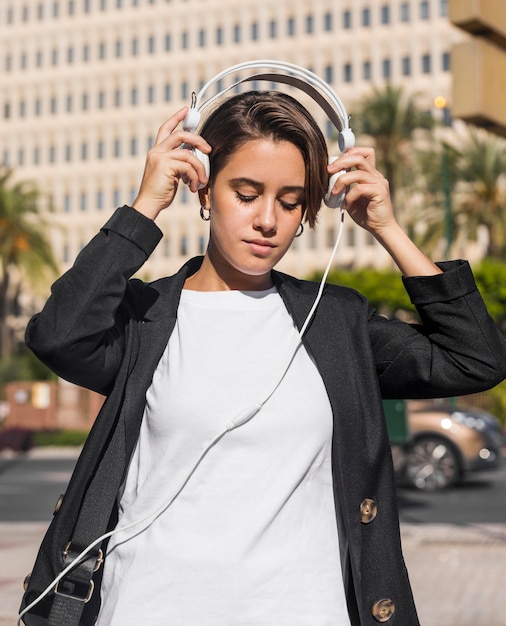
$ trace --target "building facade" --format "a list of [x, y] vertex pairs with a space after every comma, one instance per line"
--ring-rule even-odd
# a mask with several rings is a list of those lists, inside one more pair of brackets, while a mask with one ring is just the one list
[[[84, 244], [93, 236], [117, 206], [130, 203], [135, 196], [142, 176], [145, 156], [161, 123], [181, 106], [190, 103], [191, 94], [224, 68], [248, 60], [270, 58], [302, 65], [314, 71], [334, 88], [352, 116], [354, 105], [374, 87], [389, 82], [402, 85], [408, 93], [418, 93], [420, 106], [430, 109], [435, 95], [451, 95], [451, 47], [468, 36], [449, 22], [446, 0], [0, 0], [0, 162], [14, 169], [16, 179], [33, 180], [42, 193], [51, 226], [50, 237], [62, 271], [68, 267]], [[158, 219], [165, 236], [141, 273], [147, 279], [175, 272], [186, 258], [205, 251], [209, 226], [200, 220], [198, 199], [181, 186], [176, 202]], [[305, 231], [279, 267], [303, 277], [315, 269], [324, 268], [334, 244], [340, 216], [324, 206], [316, 232]], [[381, 265], [387, 262], [386, 255], [365, 232], [346, 221], [343, 239], [335, 263], [341, 265]], [[313, 110], [332, 144], [331, 126], [318, 110]]]

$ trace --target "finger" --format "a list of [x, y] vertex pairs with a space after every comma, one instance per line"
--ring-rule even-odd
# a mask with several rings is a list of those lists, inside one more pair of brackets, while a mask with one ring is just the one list
[[165, 140], [169, 136], [172, 134], [177, 127], [184, 119], [188, 111], [188, 106], [184, 106], [172, 116], [165, 121], [159, 129], [155, 141], [155, 145], [157, 145]]
[[364, 148], [360, 147], [350, 149], [350, 150], [336, 159], [328, 168], [331, 174], [343, 169], [348, 170], [355, 168], [363, 169], [372, 171], [376, 170], [376, 164], [375, 153], [372, 148]]

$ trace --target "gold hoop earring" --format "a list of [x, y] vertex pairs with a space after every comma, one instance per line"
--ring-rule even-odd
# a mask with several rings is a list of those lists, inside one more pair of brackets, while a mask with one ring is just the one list
[[[200, 216], [203, 221], [208, 221], [211, 219], [210, 212], [211, 214], [211, 210], [206, 208], [203, 204], [200, 208]], [[207, 211], [209, 212], [207, 216], [205, 215], [205, 211]]]
[[293, 236], [295, 237], [299, 237], [303, 234], [304, 228], [304, 224], [301, 222], [299, 225], [300, 230]]

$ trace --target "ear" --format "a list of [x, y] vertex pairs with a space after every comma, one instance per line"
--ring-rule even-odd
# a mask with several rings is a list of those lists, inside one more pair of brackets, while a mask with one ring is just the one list
[[207, 209], [210, 209], [211, 200], [210, 199], [210, 189], [209, 185], [207, 185], [203, 188], [198, 190], [200, 205]]

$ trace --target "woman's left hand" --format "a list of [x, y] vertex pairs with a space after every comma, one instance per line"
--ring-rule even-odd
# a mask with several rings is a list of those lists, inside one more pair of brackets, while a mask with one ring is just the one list
[[329, 175], [342, 170], [347, 170], [339, 176], [334, 186], [334, 193], [340, 193], [347, 188], [344, 208], [356, 223], [376, 236], [380, 236], [385, 229], [397, 224], [394, 213], [389, 190], [389, 183], [376, 168], [375, 152], [372, 148], [360, 147], [354, 147], [340, 157], [329, 166]]

